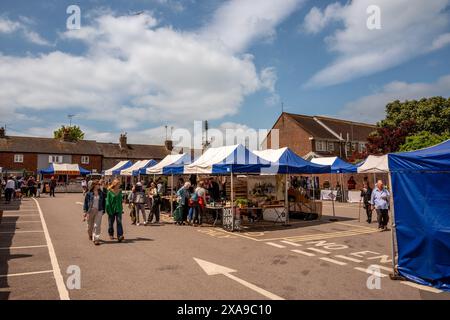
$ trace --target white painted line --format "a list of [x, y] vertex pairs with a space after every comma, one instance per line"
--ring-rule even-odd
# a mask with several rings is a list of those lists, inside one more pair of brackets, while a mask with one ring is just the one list
[[372, 270], [359, 267], [354, 267], [354, 269], [360, 271], [364, 272], [368, 274], [375, 275], [379, 277], [386, 277], [388, 276], [382, 273], [372, 271]]
[[293, 246], [295, 246], [298, 247], [303, 245], [296, 243], [290, 241], [284, 240], [280, 242]]
[[422, 285], [408, 281], [401, 281], [400, 283], [416, 288], [420, 290], [428, 291], [434, 293], [442, 293], [442, 290], [440, 290], [436, 288]]
[[23, 249], [34, 248], [38, 248], [47, 247], [47, 245], [36, 245], [34, 246], [25, 246], [9, 247], [0, 247], [0, 250], [8, 250]]
[[54, 271], [52, 270], [47, 270], [43, 271], [30, 272], [22, 273], [10, 274], [4, 275], [0, 275], [0, 278], [12, 277], [19, 276], [32, 275], [39, 274], [50, 273]]
[[324, 254], [330, 254], [330, 252], [323, 250], [315, 248], [309, 247], [310, 248], [306, 248], [309, 250]]
[[270, 245], [274, 247], [281, 248], [285, 248], [285, 246], [281, 245], [271, 242], [266, 242], [267, 245]]
[[209, 276], [219, 275], [223, 275], [260, 294], [272, 300], [283, 300], [285, 299], [255, 285], [237, 277], [232, 274], [237, 271], [220, 265], [219, 265], [203, 260], [197, 258], [193, 258], [205, 272]]
[[315, 254], [307, 252], [300, 250], [296, 249], [295, 250], [291, 250], [291, 251], [307, 256], [311, 256], [309, 257], [314, 256], [315, 256]]
[[40, 206], [38, 201], [33, 198], [37, 206], [41, 220], [47, 244], [54, 275], [59, 294], [61, 300], [70, 300], [69, 294], [64, 282], [60, 269], [53, 245], [51, 240], [45, 220]]
[[349, 257], [342, 255], [336, 255], [335, 257], [343, 259], [354, 262], [358, 263], [362, 263], [364, 261], [362, 260], [361, 260]]
[[45, 231], [42, 230], [33, 230], [29, 231], [12, 231], [4, 232], [0, 232], [0, 234], [9, 234], [26, 233], [40, 233]]
[[3, 218], [6, 217], [14, 217], [29, 216], [33, 216], [33, 215], [37, 216], [39, 214], [37, 213], [26, 213], [24, 214], [3, 214], [2, 218], [3, 216]]
[[344, 266], [342, 265], [347, 265], [347, 263], [333, 259], [325, 257], [321, 257], [320, 259], [325, 261], [333, 263], [339, 265]]
[[75, 204], [81, 205], [85, 205], [81, 202], [75, 202]]

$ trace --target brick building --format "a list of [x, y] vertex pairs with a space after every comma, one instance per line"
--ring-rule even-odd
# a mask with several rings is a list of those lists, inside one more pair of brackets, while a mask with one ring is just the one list
[[272, 138], [276, 139], [276, 134], [272, 129], [278, 129], [279, 147], [288, 147], [299, 155], [307, 159], [315, 157], [338, 156], [344, 159], [348, 158], [354, 150], [364, 151], [368, 135], [376, 129], [375, 125], [344, 120], [320, 116], [310, 116], [287, 113], [283, 112], [279, 117], [272, 128], [267, 137], [267, 148], [271, 148], [273, 143]]
[[39, 170], [47, 168], [52, 163], [69, 163], [78, 164], [82, 167], [93, 172], [100, 172], [113, 166], [118, 162], [122, 160], [131, 160], [133, 161], [151, 159], [160, 160], [170, 153], [171, 147], [170, 141], [166, 142], [166, 146], [150, 145], [127, 144], [126, 135], [121, 135], [119, 143], [101, 143], [91, 140], [69, 141], [66, 137], [61, 139], [47, 138], [12, 136], [7, 136], [4, 128], [0, 128], [0, 166], [6, 172], [20, 176], [24, 174], [37, 174]]

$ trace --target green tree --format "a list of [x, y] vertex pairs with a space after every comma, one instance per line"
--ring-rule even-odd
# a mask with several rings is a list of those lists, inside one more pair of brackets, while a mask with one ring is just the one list
[[416, 125], [410, 130], [414, 130], [409, 134], [414, 134], [424, 131], [428, 131], [432, 133], [441, 134], [450, 128], [450, 98], [447, 99], [439, 96], [437, 97], [425, 98], [418, 100], [408, 100], [401, 102], [397, 100], [386, 105], [386, 118], [379, 123], [379, 127], [398, 127], [403, 121], [414, 121]]
[[54, 131], [54, 138], [57, 139], [61, 139], [65, 137], [66, 135], [66, 139], [70, 141], [76, 141], [83, 140], [84, 138], [84, 134], [82, 130], [81, 130], [79, 126], [64, 126]]
[[435, 145], [447, 140], [450, 139], [450, 133], [446, 132], [440, 135], [426, 131], [422, 131], [414, 135], [406, 137], [405, 143], [400, 146], [400, 151], [411, 151]]
[[407, 145], [408, 150], [414, 150], [415, 144], [419, 149], [422, 145], [426, 146], [433, 145], [433, 141], [441, 142], [440, 136], [444, 136], [450, 129], [450, 98], [438, 97], [425, 98], [418, 100], [407, 100], [403, 102], [396, 100], [386, 105], [386, 118], [377, 124], [378, 127], [376, 131], [368, 137], [367, 150], [369, 154], [380, 154], [402, 150], [402, 146], [407, 144], [407, 138], [419, 135]]

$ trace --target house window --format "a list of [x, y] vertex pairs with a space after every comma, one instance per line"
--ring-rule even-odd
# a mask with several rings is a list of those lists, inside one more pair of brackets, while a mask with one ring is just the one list
[[335, 148], [334, 150], [334, 143], [332, 142], [328, 142], [328, 151], [333, 152], [334, 152]]
[[352, 142], [352, 151], [356, 151], [358, 148], [358, 143], [354, 142], [353, 144]]
[[63, 163], [63, 156], [57, 155], [50, 155], [49, 158], [49, 163]]
[[323, 141], [318, 140], [318, 142], [317, 140], [315, 144], [316, 148], [316, 151], [326, 151], [326, 143], [327, 142]]
[[81, 164], [89, 164], [89, 156], [82, 156], [81, 159]]
[[366, 147], [365, 143], [359, 143], [359, 152], [362, 153], [366, 151]]
[[24, 154], [15, 154], [14, 157], [14, 162], [17, 163], [23, 163], [24, 156], [22, 155]]

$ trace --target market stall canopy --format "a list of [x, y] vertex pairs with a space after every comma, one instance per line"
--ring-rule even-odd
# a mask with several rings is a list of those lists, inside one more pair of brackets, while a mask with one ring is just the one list
[[326, 173], [330, 172], [331, 168], [329, 165], [323, 165], [312, 163], [303, 159], [287, 147], [277, 149], [271, 149], [256, 151], [253, 152], [258, 156], [270, 162], [270, 167], [261, 169], [263, 173], [278, 173], [282, 174], [307, 173], [313, 173], [317, 174], [322, 173]]
[[392, 183], [392, 189], [398, 253], [398, 270], [400, 274], [412, 281], [450, 291], [450, 193], [448, 187], [448, 183], [450, 176], [450, 139], [435, 146], [415, 151], [389, 154], [388, 159]]
[[261, 168], [269, 166], [269, 162], [259, 157], [239, 143], [238, 145], [226, 146], [215, 148], [210, 148], [201, 156], [191, 164], [184, 167], [184, 174], [230, 174], [231, 172], [236, 173], [261, 173]]
[[360, 173], [385, 173], [389, 172], [388, 161], [388, 156], [386, 155], [379, 156], [369, 155], [365, 161], [359, 166], [357, 168], [357, 172]]
[[388, 155], [389, 161], [389, 169], [392, 171], [411, 171], [415, 172], [420, 171], [443, 171], [450, 172], [450, 139], [446, 141], [434, 146], [410, 152], [392, 153]]
[[155, 160], [140, 160], [136, 162], [131, 166], [127, 168], [120, 171], [120, 175], [123, 176], [136, 176], [139, 174], [139, 170], [147, 165], [150, 162]]
[[109, 176], [120, 175], [121, 170], [127, 169], [128, 168], [132, 166], [132, 162], [128, 160], [129, 161], [125, 160], [126, 161], [121, 161], [118, 163], [113, 167], [109, 169], [104, 171], [105, 176]]
[[157, 164], [153, 166], [146, 169], [147, 174], [169, 175], [174, 174], [183, 174], [184, 166], [191, 163], [191, 157], [186, 153], [181, 154], [168, 155]]
[[152, 160], [148, 160], [148, 162], [138, 169], [133, 171], [133, 175], [135, 176], [140, 174], [141, 175], [146, 175], [146, 169], [155, 165], [158, 163], [156, 160], [150, 159]]
[[357, 171], [357, 166], [346, 162], [340, 158], [338, 157], [322, 157], [320, 158], [315, 158], [311, 160], [311, 162], [317, 164], [322, 165], [326, 165], [331, 167], [331, 173], [356, 173]]
[[90, 171], [85, 169], [81, 167], [77, 164], [60, 164], [52, 163], [48, 168], [40, 170], [39, 173], [44, 174], [68, 175], [86, 175], [91, 173]]

